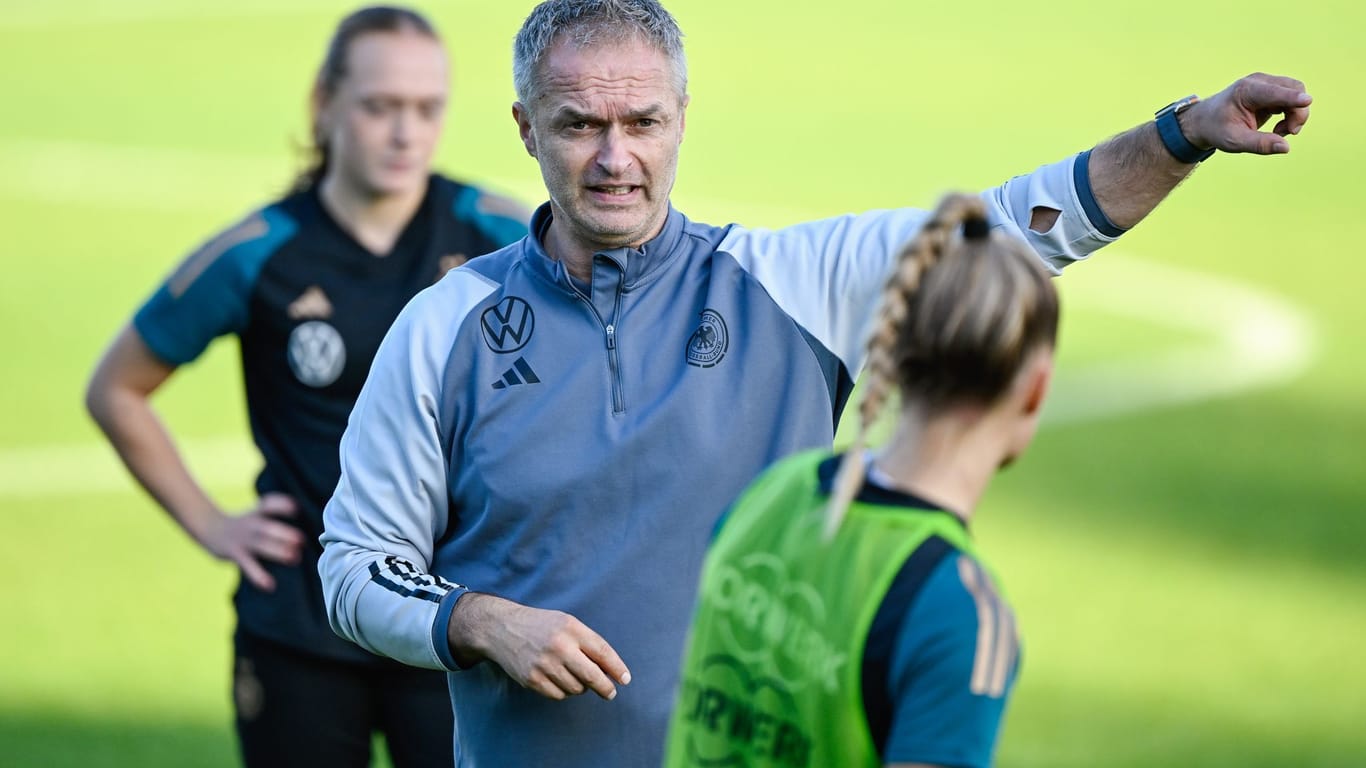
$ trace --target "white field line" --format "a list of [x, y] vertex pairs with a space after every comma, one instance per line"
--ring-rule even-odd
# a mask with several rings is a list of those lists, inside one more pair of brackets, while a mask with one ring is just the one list
[[1106, 250], [1095, 258], [1104, 263], [1074, 268], [1062, 280], [1065, 314], [1088, 308], [1197, 334], [1199, 340], [1141, 355], [1117, 356], [1114, 360], [1059, 370], [1044, 413], [1045, 423], [1058, 424], [1085, 421], [1160, 407], [1211, 399], [1273, 386], [1293, 380], [1307, 369], [1317, 353], [1317, 333], [1310, 315], [1279, 296], [1230, 279], [1175, 266], [1147, 262]]
[[[1190, 269], [1147, 262], [1108, 249], [1097, 256], [1098, 264], [1073, 267], [1062, 280], [1065, 314], [1084, 317], [1087, 309], [1176, 329], [1199, 340], [1149, 353], [1059, 370], [1045, 412], [1045, 425], [1068, 424], [1232, 395], [1284, 383], [1300, 375], [1312, 362], [1318, 342], [1310, 316], [1284, 299], [1245, 284]], [[0, 197], [171, 210], [206, 207], [214, 201], [183, 194], [199, 186], [193, 180], [214, 179], [217, 172], [239, 180], [272, 178], [276, 160], [192, 152], [34, 141], [0, 141]], [[101, 442], [0, 449], [0, 499], [107, 492], [134, 487], [111, 450]], [[200, 482], [209, 487], [246, 486], [261, 462], [250, 442], [243, 436], [183, 441], [181, 447]], [[544, 191], [530, 188], [523, 197], [534, 200]], [[513, 191], [522, 184], [494, 184]], [[719, 201], [708, 201], [708, 207], [722, 209]]]

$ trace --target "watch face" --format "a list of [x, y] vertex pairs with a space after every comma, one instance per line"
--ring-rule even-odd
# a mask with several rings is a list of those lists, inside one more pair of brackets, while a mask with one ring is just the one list
[[1192, 95], [1175, 103], [1174, 111], [1179, 114], [1199, 101], [1199, 97]]
[[1178, 100], [1164, 107], [1154, 114], [1158, 116], [1168, 112], [1178, 114], [1199, 101], [1199, 95], [1191, 95]]

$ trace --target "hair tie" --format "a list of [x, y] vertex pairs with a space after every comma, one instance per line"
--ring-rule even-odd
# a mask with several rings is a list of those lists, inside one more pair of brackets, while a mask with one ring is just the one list
[[965, 220], [963, 224], [963, 235], [965, 239], [972, 240], [984, 239], [988, 237], [990, 228], [986, 218], [973, 217]]

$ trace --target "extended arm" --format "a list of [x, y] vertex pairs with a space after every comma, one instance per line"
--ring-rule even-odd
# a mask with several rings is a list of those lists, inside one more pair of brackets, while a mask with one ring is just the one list
[[[899, 248], [919, 231], [928, 213], [904, 208], [805, 223], [774, 231], [731, 228], [717, 249], [732, 255], [807, 332], [838, 357], [851, 377], [860, 370], [873, 307]], [[1196, 166], [1177, 161], [1162, 143], [1154, 122], [1149, 121], [1082, 153], [1042, 167], [983, 192], [991, 225], [1025, 241], [1055, 274], [1113, 241], [1153, 210]], [[1288, 152], [1287, 136], [1298, 134], [1308, 119], [1310, 98], [1298, 80], [1257, 74], [1241, 79], [1210, 99], [1199, 102], [1177, 115], [1183, 134], [1195, 147], [1262, 154], [1278, 154]], [[1269, 133], [1257, 130], [1277, 113], [1284, 116]]]
[[[1192, 145], [1201, 149], [1214, 148], [1224, 152], [1268, 155], [1289, 153], [1288, 136], [1298, 134], [1308, 119], [1311, 99], [1302, 82], [1288, 77], [1254, 74], [1241, 79], [1207, 100], [1200, 101], [1178, 115], [1181, 131]], [[1090, 157], [1090, 179], [1096, 200], [1112, 223], [1123, 230], [1132, 227], [1153, 210], [1196, 166], [1177, 161], [1161, 142], [1155, 122], [1149, 121], [1096, 146]], [[1283, 116], [1268, 133], [1258, 130], [1276, 114]]]

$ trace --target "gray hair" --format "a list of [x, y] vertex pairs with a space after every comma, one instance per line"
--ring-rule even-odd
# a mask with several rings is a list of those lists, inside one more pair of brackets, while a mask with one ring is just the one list
[[687, 67], [682, 44], [682, 32], [672, 15], [656, 0], [544, 0], [528, 16], [515, 38], [513, 71], [514, 83], [518, 100], [527, 105], [533, 92], [538, 69], [547, 50], [563, 36], [576, 47], [589, 47], [606, 42], [619, 42], [635, 38], [654, 46], [670, 60], [673, 66], [676, 87], [680, 96], [686, 93]]

